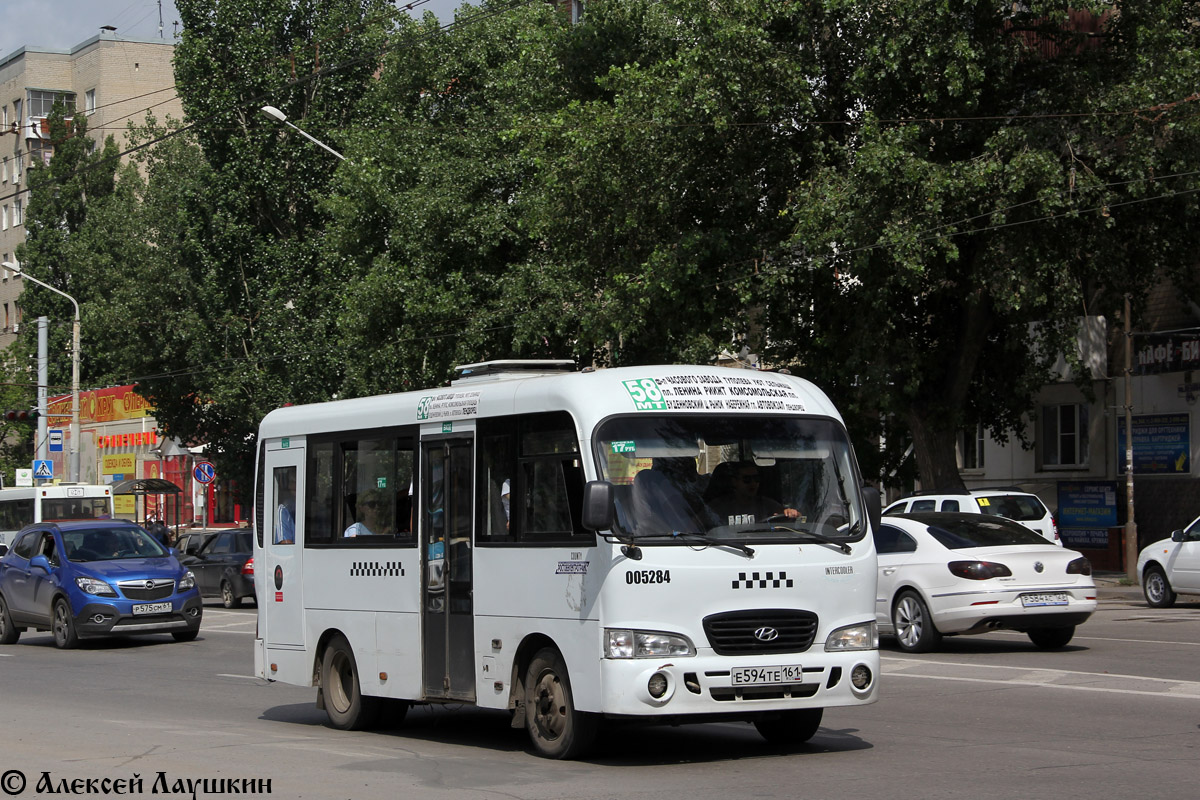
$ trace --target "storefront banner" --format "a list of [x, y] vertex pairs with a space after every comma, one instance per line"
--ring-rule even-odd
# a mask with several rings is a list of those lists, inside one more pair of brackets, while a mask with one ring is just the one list
[[[1133, 416], [1133, 462], [1134, 474], [1190, 474], [1190, 420], [1189, 413], [1179, 413]], [[1118, 474], [1126, 474], [1126, 443], [1125, 420], [1118, 417], [1117, 434], [1117, 454]]]
[[1057, 522], [1060, 528], [1109, 528], [1117, 525], [1117, 482], [1101, 481], [1058, 481]]

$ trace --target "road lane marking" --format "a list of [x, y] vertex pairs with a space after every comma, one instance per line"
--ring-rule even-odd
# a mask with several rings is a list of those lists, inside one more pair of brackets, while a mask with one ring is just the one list
[[[1173, 640], [1153, 640], [1097, 636], [1081, 636], [1077, 634], [1072, 638], [1072, 642], [1081, 640], [1121, 642], [1127, 643], [1173, 645], [1193, 647], [1200, 647], [1200, 642], [1193, 642]], [[1007, 636], [1024, 638], [1027, 634], [1011, 631], [995, 631], [991, 633]]]
[[[883, 657], [880, 662], [886, 676], [1025, 687], [1031, 687], [1145, 696], [1193, 699], [1200, 700], [1200, 682], [1133, 675], [1020, 667], [1012, 666]], [[993, 676], [1001, 670], [1010, 674], [993, 677], [966, 674], [950, 674], [956, 671], [974, 672], [993, 670]]]

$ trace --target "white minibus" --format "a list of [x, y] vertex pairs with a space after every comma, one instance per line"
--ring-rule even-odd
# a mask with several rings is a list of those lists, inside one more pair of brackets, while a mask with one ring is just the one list
[[107, 518], [114, 517], [114, 505], [110, 486], [64, 483], [29, 487], [0, 488], [0, 544], [10, 544], [16, 533], [26, 526], [36, 522]]
[[879, 658], [875, 617], [876, 557], [871, 530], [879, 515], [879, 493], [863, 484], [843, 421], [825, 393], [792, 375], [726, 368], [654, 366], [575, 371], [572, 362], [504, 361], [458, 367], [459, 378], [442, 388], [276, 409], [260, 425], [256, 474], [255, 553], [258, 612], [254, 667], [261, 678], [317, 688], [317, 703], [337, 729], [365, 729], [387, 713], [395, 723], [411, 704], [462, 703], [508, 711], [541, 756], [578, 757], [600, 733], [624, 722], [750, 721], [771, 743], [803, 743], [817, 732], [825, 708], [870, 704], [878, 698]]

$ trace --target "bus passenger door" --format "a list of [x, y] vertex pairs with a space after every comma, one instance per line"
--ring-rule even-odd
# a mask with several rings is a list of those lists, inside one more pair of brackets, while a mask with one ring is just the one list
[[304, 446], [297, 447], [293, 438], [288, 449], [268, 446], [265, 462], [264, 499], [264, 543], [262, 551], [265, 563], [255, 566], [263, 571], [257, 585], [264, 596], [256, 598], [259, 608], [260, 632], [268, 647], [302, 647], [304, 643], [304, 621], [301, 582], [304, 515], [300, 507], [304, 483]]
[[449, 438], [422, 441], [422, 608], [423, 680], [426, 697], [475, 701], [472, 571], [473, 513], [473, 441], [469, 438]]

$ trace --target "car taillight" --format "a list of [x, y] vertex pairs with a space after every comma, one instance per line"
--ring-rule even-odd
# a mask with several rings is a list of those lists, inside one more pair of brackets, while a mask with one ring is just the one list
[[1069, 574], [1077, 574], [1087, 576], [1092, 575], [1092, 567], [1089, 560], [1085, 557], [1080, 557], [1073, 560], [1067, 565], [1066, 572]]
[[955, 561], [947, 563], [951, 573], [958, 577], [973, 580], [985, 580], [997, 577], [1006, 577], [1012, 575], [1010, 569], [1004, 565], [999, 563], [982, 561]]
[[241, 569], [241, 574], [251, 576], [255, 575], [254, 574], [253, 558], [249, 558], [245, 563]]
[[1050, 517], [1054, 541], [1059, 542], [1061, 541], [1056, 519], [1053, 514]]

